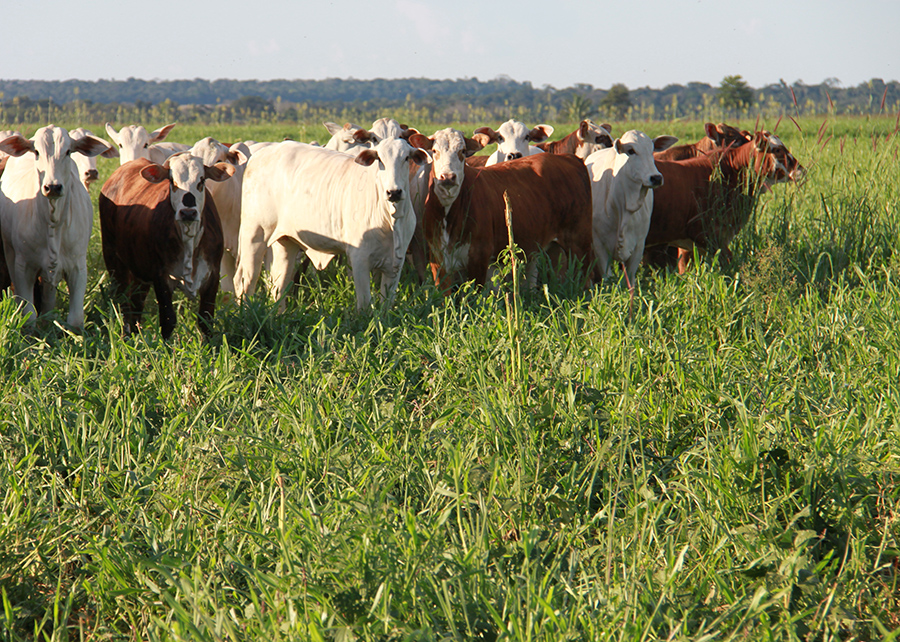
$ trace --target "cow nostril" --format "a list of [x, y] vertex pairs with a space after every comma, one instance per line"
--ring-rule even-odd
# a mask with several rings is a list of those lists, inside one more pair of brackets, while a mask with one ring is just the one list
[[193, 222], [197, 220], [198, 216], [197, 210], [193, 209], [183, 209], [180, 213], [180, 217], [181, 221], [186, 222]]
[[522, 153], [511, 153], [507, 154], [507, 160], [514, 160], [522, 157]]
[[52, 198], [62, 197], [63, 186], [60, 184], [46, 184], [42, 186], [42, 190], [45, 196]]
[[660, 174], [651, 176], [650, 181], [651, 186], [656, 187], [660, 187], [663, 183], [663, 176]]
[[396, 202], [402, 199], [402, 190], [396, 189], [394, 190], [387, 190], [387, 197], [390, 202]]

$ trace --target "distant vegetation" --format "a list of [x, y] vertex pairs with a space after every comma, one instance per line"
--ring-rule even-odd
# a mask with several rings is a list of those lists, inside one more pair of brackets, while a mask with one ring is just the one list
[[477, 79], [435, 80], [420, 78], [361, 80], [352, 79], [247, 81], [231, 80], [138, 80], [62, 81], [0, 80], [0, 122], [11, 124], [57, 120], [105, 121], [172, 120], [183, 122], [237, 124], [252, 122], [310, 122], [324, 119], [366, 122], [387, 114], [410, 121], [451, 122], [495, 121], [512, 117], [530, 121], [557, 121], [573, 115], [623, 120], [717, 119], [792, 116], [881, 114], [900, 112], [900, 82], [874, 79], [853, 87], [843, 87], [835, 77], [817, 85], [781, 82], [753, 89], [738, 75], [728, 75], [716, 86], [697, 82], [654, 89], [647, 87], [630, 89], [620, 82], [604, 90], [585, 83], [561, 89], [546, 85], [540, 88], [502, 76], [485, 82]]

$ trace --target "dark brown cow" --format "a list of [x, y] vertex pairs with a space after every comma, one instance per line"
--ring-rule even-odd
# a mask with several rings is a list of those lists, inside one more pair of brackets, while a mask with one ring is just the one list
[[[490, 265], [508, 244], [508, 232], [505, 220], [504, 194], [508, 195], [511, 209], [514, 241], [530, 257], [553, 244], [581, 259], [586, 270], [592, 261], [592, 212], [590, 180], [581, 160], [571, 155], [538, 154], [480, 169], [466, 166], [463, 159], [479, 147], [479, 142], [464, 138], [462, 132], [448, 129], [437, 132], [431, 139], [420, 135], [411, 139], [412, 145], [433, 150], [434, 161], [424, 211], [424, 229], [430, 253], [430, 262], [436, 285], [447, 292], [452, 284], [453, 275], [457, 272], [480, 285], [486, 284]], [[529, 278], [533, 282], [536, 277], [535, 265], [529, 265]]]
[[728, 244], [747, 222], [759, 192], [776, 183], [800, 178], [805, 170], [779, 139], [768, 132], [759, 131], [753, 140], [737, 148], [729, 147], [684, 161], [669, 161], [656, 159], [656, 165], [664, 178], [664, 184], [655, 191], [653, 211], [645, 247], [664, 246], [678, 246], [678, 273], [684, 273], [693, 245], [703, 250], [721, 250], [726, 261], [732, 259]]
[[747, 131], [739, 130], [724, 123], [715, 124], [707, 122], [704, 127], [706, 136], [695, 143], [676, 146], [654, 154], [657, 160], [679, 161], [699, 157], [716, 149], [728, 146], [738, 147], [752, 140], [753, 136]]
[[223, 234], [213, 199], [206, 197], [205, 180], [222, 181], [232, 175], [234, 167], [224, 162], [206, 168], [199, 158], [183, 153], [171, 157], [162, 166], [141, 158], [123, 165], [105, 182], [98, 199], [104, 262], [114, 281], [116, 294], [127, 301], [124, 316], [126, 333], [139, 327], [146, 297], [152, 285], [157, 299], [161, 332], [165, 340], [170, 337], [177, 322], [171, 296], [176, 285], [192, 298], [199, 296], [198, 326], [205, 337], [210, 332], [219, 284], [219, 271], [223, 248]]

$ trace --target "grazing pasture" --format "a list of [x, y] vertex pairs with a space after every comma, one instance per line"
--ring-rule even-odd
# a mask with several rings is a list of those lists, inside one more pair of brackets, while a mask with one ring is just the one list
[[[237, 307], [221, 292], [209, 342], [185, 322], [164, 342], [155, 323], [126, 338], [101, 256], [98, 223], [93, 226], [84, 332], [71, 333], [57, 312], [28, 329], [10, 297], [0, 301], [0, 640], [250, 640], [874, 640], [900, 628], [900, 419], [900, 145], [892, 118], [782, 121], [777, 133], [809, 172], [803, 185], [775, 185], [731, 244], [732, 262], [701, 256], [684, 275], [641, 267], [632, 319], [627, 289], [609, 282], [585, 292], [576, 279], [547, 274], [537, 291], [519, 291], [515, 280], [491, 293], [464, 287], [447, 298], [406, 269], [393, 306], [358, 314], [347, 264], [303, 275], [284, 315], [262, 294]], [[209, 134], [222, 141], [328, 138], [322, 126], [287, 132], [285, 126], [201, 128], [178, 125], [169, 139], [190, 144]], [[616, 123], [613, 137], [633, 128], [693, 143], [703, 135], [702, 123]], [[100, 158], [100, 185], [118, 165], [117, 160]], [[409, 123], [428, 136], [448, 124]], [[177, 295], [180, 318], [194, 306]], [[553, 123], [558, 134], [572, 131], [573, 123]], [[469, 135], [480, 124], [454, 124]]]

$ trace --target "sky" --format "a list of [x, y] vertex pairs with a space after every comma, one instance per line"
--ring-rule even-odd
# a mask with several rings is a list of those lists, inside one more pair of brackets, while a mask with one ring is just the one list
[[32, 0], [4, 3], [0, 56], [0, 79], [68, 80], [127, 79], [277, 79], [372, 78], [491, 79], [505, 75], [515, 80], [559, 89], [582, 83], [605, 89], [618, 82], [632, 88], [701, 82], [716, 85], [727, 75], [740, 74], [752, 88], [779, 82], [817, 84], [832, 78], [846, 88], [874, 78], [900, 80], [900, 0], [752, 0], [619, 0], [615, 2], [507, 0], [300, 0], [220, 0], [213, 2], [158, 0], [150, 4], [123, 0]]

